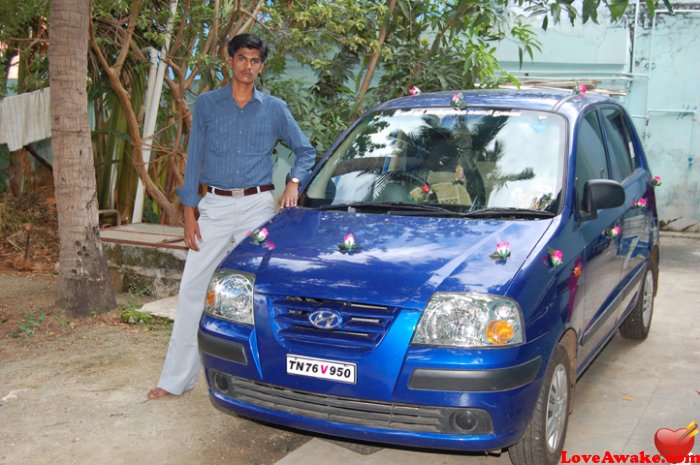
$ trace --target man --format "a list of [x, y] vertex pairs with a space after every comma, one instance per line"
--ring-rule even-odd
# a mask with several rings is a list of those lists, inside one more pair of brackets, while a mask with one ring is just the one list
[[[184, 205], [185, 243], [189, 249], [180, 286], [176, 317], [166, 358], [157, 387], [148, 392], [148, 399], [156, 399], [169, 395], [178, 395], [194, 387], [200, 371], [200, 363], [197, 345], [197, 332], [208, 284], [216, 267], [235, 244], [241, 241], [245, 235], [269, 219], [275, 213], [275, 202], [272, 192], [272, 150], [280, 139], [296, 153], [296, 161], [281, 199], [281, 208], [296, 207], [300, 181], [315, 161], [315, 152], [282, 100], [260, 92], [255, 87], [255, 81], [263, 69], [268, 49], [258, 35], [241, 34], [234, 37], [228, 45], [228, 65], [232, 71], [231, 85], [199, 95], [195, 103], [184, 183], [178, 192]], [[199, 184], [207, 185], [207, 194], [202, 198], [199, 194]], [[199, 220], [195, 214], [195, 208], [199, 209]]]

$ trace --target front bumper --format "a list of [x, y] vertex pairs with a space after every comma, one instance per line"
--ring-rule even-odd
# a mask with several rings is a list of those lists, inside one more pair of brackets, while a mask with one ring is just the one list
[[407, 357], [391, 395], [381, 394], [381, 389], [367, 389], [311, 380], [286, 379], [280, 375], [263, 376], [258, 356], [255, 333], [239, 328], [240, 334], [225, 333], [235, 339], [228, 339], [209, 331], [204, 320], [199, 335], [199, 345], [212, 403], [221, 410], [230, 413], [234, 412], [266, 422], [313, 432], [367, 441], [407, 446], [470, 451], [490, 450], [508, 447], [519, 440], [530, 419], [539, 389], [543, 368], [542, 358], [535, 355], [522, 362], [490, 369], [453, 369], [444, 364], [436, 366], [414, 361], [426, 358], [424, 352], [436, 349], [422, 349], [413, 362]]

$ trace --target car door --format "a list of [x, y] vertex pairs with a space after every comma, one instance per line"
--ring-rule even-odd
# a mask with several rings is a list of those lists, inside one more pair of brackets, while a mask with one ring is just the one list
[[637, 153], [641, 148], [626, 113], [621, 107], [608, 104], [599, 108], [611, 169], [611, 177], [621, 183], [625, 189], [627, 201], [624, 208], [618, 245], [620, 261], [620, 277], [618, 287], [615, 291], [619, 296], [616, 311], [616, 319], [621, 318], [640, 284], [641, 272], [650, 247], [651, 229], [647, 207], [647, 202], [652, 200], [647, 196], [650, 174], [641, 166], [640, 157]]
[[579, 121], [576, 139], [575, 168], [575, 187], [576, 201], [579, 217], [579, 233], [584, 243], [582, 276], [585, 293], [583, 312], [575, 317], [579, 336], [579, 359], [584, 361], [605, 338], [615, 324], [614, 307], [621, 269], [620, 250], [620, 236], [612, 237], [616, 227], [621, 227], [625, 207], [602, 210], [586, 215], [582, 204], [585, 182], [595, 179], [611, 179], [611, 171], [606, 148], [606, 141], [597, 109], [593, 109], [584, 114]]

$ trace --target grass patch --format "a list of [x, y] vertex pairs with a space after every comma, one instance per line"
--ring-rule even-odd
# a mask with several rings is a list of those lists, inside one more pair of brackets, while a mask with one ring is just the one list
[[12, 335], [14, 337], [18, 337], [22, 336], [26, 337], [30, 336], [35, 333], [39, 328], [46, 318], [46, 314], [43, 312], [36, 313], [27, 311], [24, 311], [23, 318], [20, 322], [17, 328]]

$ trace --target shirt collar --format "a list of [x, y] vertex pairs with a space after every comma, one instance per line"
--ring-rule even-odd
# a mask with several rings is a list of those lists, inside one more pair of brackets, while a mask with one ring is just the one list
[[[217, 89], [219, 99], [230, 103], [234, 102], [231, 88], [232, 84], [229, 84]], [[252, 100], [262, 103], [264, 102], [265, 94], [254, 87]]]

